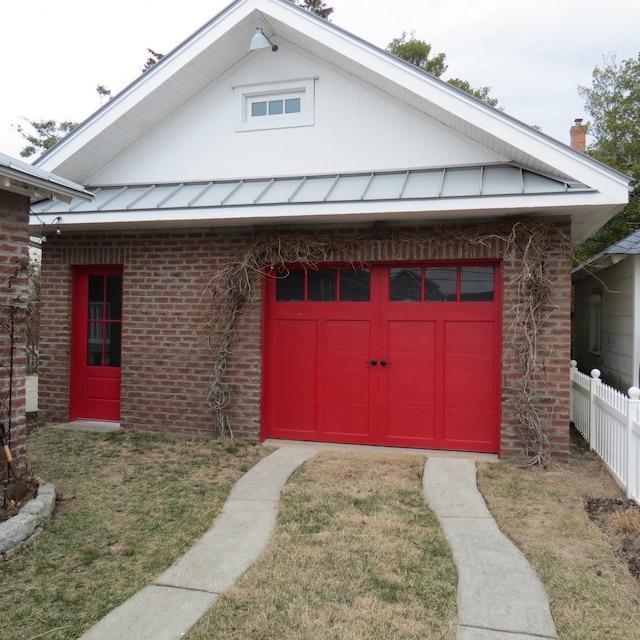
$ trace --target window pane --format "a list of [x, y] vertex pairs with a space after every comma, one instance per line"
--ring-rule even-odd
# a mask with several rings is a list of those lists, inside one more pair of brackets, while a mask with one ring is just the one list
[[252, 117], [266, 116], [267, 112], [267, 105], [266, 100], [262, 102], [255, 102], [251, 104], [251, 113]]
[[101, 275], [94, 275], [89, 276], [88, 289], [89, 313], [89, 318], [102, 318], [102, 312], [104, 300], [104, 285], [105, 277]]
[[109, 319], [122, 319], [122, 276], [118, 275], [114, 275], [112, 276], [107, 276], [106, 289], [106, 313], [105, 317]]
[[121, 362], [121, 325], [118, 321], [117, 323], [109, 323], [106, 325], [105, 366], [119, 367]]
[[463, 267], [461, 269], [461, 301], [492, 301], [494, 296], [494, 268], [490, 266]]
[[392, 268], [390, 271], [390, 301], [421, 301], [421, 268]]
[[285, 113], [299, 113], [301, 110], [301, 102], [300, 98], [291, 98], [285, 100]]
[[294, 270], [285, 275], [278, 275], [276, 282], [276, 301], [304, 301], [304, 280], [305, 272], [302, 270]]
[[337, 289], [337, 271], [334, 269], [326, 269], [317, 271], [308, 271], [308, 301], [336, 301], [337, 297], [336, 293]]
[[89, 322], [88, 325], [87, 342], [87, 365], [92, 366], [102, 366], [103, 364], [102, 358], [103, 354], [103, 331], [104, 323], [100, 322]]
[[457, 267], [434, 267], [425, 269], [425, 301], [456, 301], [457, 297]]
[[344, 269], [340, 271], [340, 301], [364, 301], [368, 302], [370, 299], [370, 269]]
[[269, 101], [269, 115], [278, 115], [283, 113], [283, 100], [276, 100], [272, 101]]

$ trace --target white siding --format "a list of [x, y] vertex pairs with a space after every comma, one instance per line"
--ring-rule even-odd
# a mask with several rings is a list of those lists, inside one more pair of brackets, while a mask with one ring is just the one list
[[[594, 275], [578, 280], [575, 285], [575, 300], [573, 354], [581, 371], [588, 372], [593, 368], [601, 369], [603, 381], [625, 392], [638, 381], [636, 346], [635, 342], [634, 293], [637, 256], [626, 256], [621, 262], [598, 271]], [[592, 294], [600, 291], [602, 295], [602, 317], [600, 354], [593, 354], [588, 352], [589, 330], [589, 299]]]
[[[501, 161], [505, 159], [399, 101], [330, 66], [326, 66], [291, 46], [282, 46], [277, 53], [265, 50], [253, 54], [118, 156], [91, 178], [89, 184], [108, 184], [243, 178], [333, 172], [346, 172], [470, 164]], [[306, 127], [237, 132], [233, 86], [292, 80], [315, 77], [315, 125]]]

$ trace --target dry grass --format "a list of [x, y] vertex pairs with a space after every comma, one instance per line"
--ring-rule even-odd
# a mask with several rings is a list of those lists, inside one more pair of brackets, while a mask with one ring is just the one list
[[522, 469], [506, 463], [479, 465], [479, 485], [491, 511], [502, 529], [523, 551], [539, 574], [550, 598], [560, 640], [638, 640], [640, 636], [640, 584], [631, 577], [623, 561], [615, 554], [609, 541], [599, 527], [590, 520], [585, 510], [587, 497], [622, 497], [620, 490], [595, 454], [584, 449], [576, 438], [572, 446], [570, 462], [566, 464], [555, 463], [548, 472], [540, 468]]
[[59, 495], [53, 520], [38, 539], [0, 565], [0, 637], [23, 640], [41, 637], [47, 640], [67, 640], [75, 638], [115, 607], [152, 580], [179, 557], [211, 526], [235, 481], [269, 450], [236, 442], [183, 438], [142, 432], [101, 434], [72, 432], [44, 428], [30, 434], [28, 442], [28, 460], [39, 476], [55, 484]]
[[622, 537], [633, 536], [635, 537], [640, 536], [640, 511], [633, 509], [628, 509], [623, 511], [614, 513], [608, 518], [608, 527], [613, 535], [618, 535]]
[[425, 458], [421, 456], [324, 452], [308, 462], [294, 474], [283, 492], [276, 531], [264, 555], [219, 601], [212, 611], [189, 635], [189, 640], [237, 639], [322, 640], [454, 639], [455, 635], [456, 611], [455, 605], [457, 576], [449, 549], [422, 494], [421, 479]]

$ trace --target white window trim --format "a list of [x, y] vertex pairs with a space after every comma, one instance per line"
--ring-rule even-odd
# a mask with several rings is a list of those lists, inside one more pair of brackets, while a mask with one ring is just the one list
[[[248, 131], [295, 127], [310, 126], [314, 124], [314, 94], [315, 78], [238, 86], [234, 87], [235, 94], [236, 126], [236, 131]], [[250, 110], [251, 103], [262, 99], [266, 101], [276, 99], [284, 99], [289, 97], [300, 98], [301, 106], [300, 112], [285, 114], [251, 117]]]

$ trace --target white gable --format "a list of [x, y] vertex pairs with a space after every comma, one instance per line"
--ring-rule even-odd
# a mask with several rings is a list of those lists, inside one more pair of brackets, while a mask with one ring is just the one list
[[[507, 159], [379, 90], [307, 55], [292, 45], [282, 44], [277, 53], [258, 51], [198, 95], [88, 179], [86, 183], [99, 185], [243, 178], [307, 174], [378, 171], [419, 167], [436, 167], [503, 162]], [[242, 107], [236, 98], [236, 92], [258, 85], [264, 90], [303, 79], [313, 84], [314, 92], [312, 125], [306, 126], [287, 126], [257, 130], [238, 130]]]
[[[386, 199], [384, 208], [390, 218], [437, 220], [527, 214], [572, 216], [574, 240], [580, 241], [595, 231], [627, 202], [629, 179], [404, 62], [284, 0], [237, 0], [91, 117], [75, 131], [36, 162], [39, 167], [84, 184], [99, 187], [121, 185], [154, 185], [328, 174], [332, 175], [506, 164], [567, 184], [580, 184], [581, 188], [546, 194], [507, 190], [499, 199], [469, 188], [446, 198], [441, 192], [426, 205]], [[238, 87], [304, 80], [313, 87], [313, 118], [302, 126], [238, 130]], [[338, 219], [344, 214], [370, 220], [382, 211], [373, 199], [347, 210], [316, 203], [303, 214], [319, 220]], [[257, 26], [279, 45], [277, 53], [267, 49], [249, 51], [248, 44]], [[90, 221], [102, 226], [134, 224], [126, 210], [106, 216], [97, 211]], [[220, 222], [226, 213], [200, 211], [198, 218], [178, 217], [181, 224]], [[144, 217], [151, 224], [177, 224], [151, 210]], [[248, 224], [260, 222], [262, 213], [245, 210], [240, 217]], [[275, 208], [272, 220], [299, 215]]]

